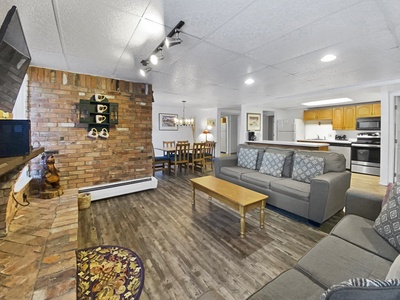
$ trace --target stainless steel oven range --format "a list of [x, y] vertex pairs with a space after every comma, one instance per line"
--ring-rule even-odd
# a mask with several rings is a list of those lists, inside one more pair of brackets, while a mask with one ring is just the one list
[[380, 176], [380, 155], [381, 139], [380, 132], [363, 132], [357, 134], [357, 141], [351, 144], [351, 171], [354, 172]]

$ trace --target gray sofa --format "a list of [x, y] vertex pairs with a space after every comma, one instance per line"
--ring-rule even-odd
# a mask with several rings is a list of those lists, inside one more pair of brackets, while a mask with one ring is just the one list
[[[258, 149], [258, 156], [255, 170], [250, 169], [238, 166], [238, 156], [236, 155], [215, 158], [214, 163], [215, 176], [261, 193], [268, 195], [267, 203], [274, 206], [308, 219], [319, 224], [320, 224], [344, 208], [345, 191], [350, 187], [351, 173], [345, 170], [345, 159], [342, 154], [326, 151], [304, 151], [271, 147], [257, 147], [240, 144], [237, 150], [238, 154], [241, 148], [250, 149]], [[313, 178], [309, 184], [291, 179], [294, 153], [321, 157], [325, 159], [324, 174]], [[263, 156], [265, 152], [274, 153], [280, 153], [286, 155], [281, 178], [268, 175], [259, 173]]]
[[[286, 271], [268, 283], [248, 298], [248, 300], [283, 299], [319, 299], [322, 294], [333, 285], [346, 281], [352, 278], [363, 278], [385, 280], [390, 268], [391, 275], [394, 270], [400, 280], [400, 265], [399, 252], [380, 236], [372, 227], [381, 210], [382, 197], [350, 189], [346, 192], [346, 215], [335, 227], [328, 236], [323, 239], [303, 257], [299, 261], [293, 268]], [[326, 297], [331, 300], [348, 299], [357, 300], [380, 299], [378, 300], [400, 299], [400, 286], [380, 287], [353, 287], [336, 288], [327, 293]], [[199, 298], [203, 300], [222, 299], [222, 297], [213, 291], [209, 291]]]

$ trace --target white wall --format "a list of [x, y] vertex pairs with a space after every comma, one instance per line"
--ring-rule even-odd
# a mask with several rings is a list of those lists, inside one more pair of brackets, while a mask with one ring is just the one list
[[[164, 141], [168, 141], [187, 140], [191, 143], [205, 141], [205, 134], [201, 134], [207, 127], [207, 119], [215, 119], [217, 122], [217, 109], [189, 109], [186, 102], [185, 111], [185, 118], [194, 118], [195, 122], [194, 133], [191, 127], [179, 126], [177, 131], [159, 131], [159, 113], [163, 113], [178, 114], [178, 118], [182, 117], [183, 110], [183, 106], [164, 106], [153, 103], [152, 116], [152, 141], [155, 148], [162, 147]], [[216, 140], [217, 132], [215, 128], [211, 128], [211, 134], [207, 135], [207, 140]], [[161, 151], [156, 150], [156, 155], [160, 155]]]

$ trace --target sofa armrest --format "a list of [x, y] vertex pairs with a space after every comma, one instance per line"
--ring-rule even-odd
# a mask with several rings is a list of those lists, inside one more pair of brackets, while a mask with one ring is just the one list
[[350, 189], [346, 192], [345, 211], [346, 215], [348, 214], [352, 214], [360, 216], [366, 218], [370, 220], [375, 220], [378, 216], [381, 210], [383, 195], [373, 194], [360, 190], [354, 189]]
[[351, 174], [348, 170], [343, 172], [330, 172], [316, 177], [311, 180], [310, 200], [309, 207], [309, 219], [320, 224], [335, 214], [343, 208], [345, 203], [345, 192], [350, 188]]
[[220, 174], [220, 169], [223, 167], [230, 167], [237, 166], [238, 161], [237, 156], [238, 155], [229, 155], [231, 156], [216, 157], [214, 160], [214, 167], [215, 177], [219, 178]]

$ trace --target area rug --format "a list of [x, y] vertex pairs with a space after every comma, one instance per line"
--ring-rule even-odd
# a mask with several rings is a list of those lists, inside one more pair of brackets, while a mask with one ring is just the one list
[[136, 253], [129, 249], [117, 246], [99, 246], [76, 251], [77, 263], [77, 299], [110, 299], [114, 300], [123, 299], [139, 299], [144, 283], [144, 270], [142, 262]]

